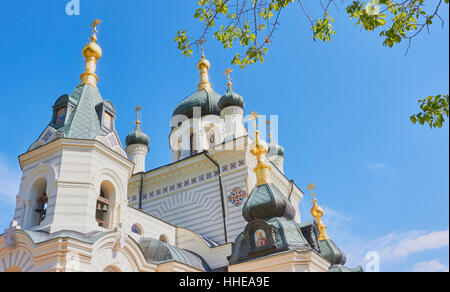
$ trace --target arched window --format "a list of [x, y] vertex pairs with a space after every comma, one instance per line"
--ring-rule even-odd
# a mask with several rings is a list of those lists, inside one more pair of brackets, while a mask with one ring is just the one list
[[115, 196], [115, 190], [113, 186], [110, 182], [103, 182], [100, 190], [100, 194], [97, 200], [96, 207], [96, 220], [100, 227], [107, 228], [112, 228], [112, 225], [111, 225], [113, 217], [114, 202]]
[[139, 225], [135, 224], [134, 224], [131, 229], [132, 232], [139, 235], [143, 235], [143, 233]]
[[31, 190], [31, 206], [29, 223], [29, 227], [39, 226], [46, 217], [47, 215], [48, 203], [47, 186], [47, 182], [45, 178], [41, 178], [35, 182]]
[[213, 129], [212, 129], [210, 130], [209, 130], [207, 135], [208, 137], [208, 141], [210, 145], [210, 146], [214, 146], [216, 143], [215, 135]]
[[114, 266], [109, 266], [105, 268], [103, 272], [121, 272], [121, 271], [118, 267]]
[[196, 140], [195, 134], [192, 134], [190, 137], [190, 143], [191, 155], [193, 155], [197, 153], [198, 152], [196, 143], [195, 138]]
[[164, 234], [160, 236], [159, 240], [164, 243], [168, 244], [169, 242], [169, 241], [166, 235], [164, 235]]

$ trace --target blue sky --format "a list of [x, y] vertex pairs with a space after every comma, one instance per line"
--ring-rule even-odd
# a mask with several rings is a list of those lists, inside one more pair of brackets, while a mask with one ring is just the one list
[[[448, 270], [449, 190], [449, 126], [435, 130], [411, 124], [409, 116], [418, 112], [418, 98], [449, 92], [449, 51], [448, 6], [443, 6], [442, 15], [447, 24], [433, 26], [430, 34], [424, 33], [415, 39], [409, 52], [405, 58], [406, 43], [392, 49], [383, 47], [377, 33], [362, 32], [349, 21], [343, 7], [331, 12], [336, 20], [336, 35], [330, 44], [314, 43], [305, 18], [298, 6], [285, 11], [264, 65], [258, 64], [243, 71], [235, 68], [232, 87], [245, 98], [247, 113], [254, 110], [267, 115], [279, 115], [279, 141], [286, 149], [285, 173], [304, 190], [309, 182], [316, 184], [319, 201], [327, 211], [325, 219], [330, 235], [347, 253], [350, 265], [363, 264], [367, 251], [377, 250], [381, 256], [381, 269], [385, 271]], [[51, 119], [51, 106], [59, 96], [73, 91], [84, 68], [81, 48], [88, 40], [90, 33], [88, 27], [95, 17], [104, 20], [98, 38], [104, 54], [98, 65], [99, 87], [104, 98], [113, 101], [119, 113], [117, 127], [122, 140], [132, 129], [135, 116], [133, 110], [139, 103], [143, 108], [143, 128], [152, 138], [147, 164], [150, 169], [170, 162], [168, 137], [172, 112], [178, 102], [195, 90], [199, 79], [195, 65], [199, 57], [198, 52], [190, 59], [181, 57], [172, 38], [180, 28], [199, 33], [201, 27], [192, 17], [196, 1], [169, 0], [155, 1], [81, 0], [80, 16], [66, 16], [65, 6], [69, 0], [23, 0], [19, 1], [0, 1], [0, 30], [3, 34], [0, 55], [0, 151], [0, 231], [11, 221], [20, 178], [17, 156], [25, 152]], [[214, 89], [221, 93], [225, 91], [226, 81], [222, 74], [229, 63], [233, 52], [224, 51], [215, 41], [206, 44], [207, 56], [212, 65], [210, 75]], [[310, 219], [311, 198], [308, 194], [299, 206], [304, 220]], [[311, 13], [319, 12], [311, 3]]]

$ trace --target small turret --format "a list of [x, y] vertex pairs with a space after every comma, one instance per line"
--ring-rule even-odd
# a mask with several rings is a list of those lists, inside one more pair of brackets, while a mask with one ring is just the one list
[[231, 69], [227, 68], [225, 74], [228, 80], [227, 87], [228, 88], [226, 94], [221, 97], [218, 103], [218, 105], [222, 119], [225, 121], [225, 140], [228, 141], [233, 139], [239, 137], [246, 135], [246, 132], [244, 124], [244, 109], [245, 105], [244, 98], [240, 95], [236, 93], [232, 90], [232, 86], [231, 79], [230, 75], [232, 71]]
[[227, 87], [227, 92], [219, 101], [218, 105], [220, 110], [222, 110], [230, 106], [234, 106], [239, 107], [243, 109], [245, 107], [245, 103], [243, 97], [240, 95], [233, 92], [232, 87], [231, 78], [230, 74], [234, 71], [232, 69], [228, 68], [227, 68], [224, 74], [225, 75], [226, 75], [228, 80]]
[[137, 116], [136, 127], [126, 138], [127, 153], [130, 160], [135, 163], [133, 174], [139, 173], [141, 172], [145, 172], [145, 164], [146, 156], [149, 150], [150, 139], [148, 135], [143, 132], [140, 127], [141, 121], [140, 123], [139, 112], [142, 108], [138, 106], [135, 111], [137, 112]]

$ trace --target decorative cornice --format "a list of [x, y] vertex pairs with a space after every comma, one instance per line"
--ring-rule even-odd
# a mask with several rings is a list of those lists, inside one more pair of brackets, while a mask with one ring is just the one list
[[111, 149], [106, 145], [97, 140], [81, 140], [66, 138], [61, 138], [43, 146], [39, 148], [30, 151], [26, 153], [19, 156], [19, 161], [21, 166], [21, 170], [25, 169], [24, 168], [24, 164], [28, 163], [32, 163], [33, 161], [38, 159], [42, 156], [54, 152], [59, 151], [82, 152], [91, 152], [95, 150], [116, 161], [126, 166], [131, 168], [133, 165], [133, 163], [115, 151]]

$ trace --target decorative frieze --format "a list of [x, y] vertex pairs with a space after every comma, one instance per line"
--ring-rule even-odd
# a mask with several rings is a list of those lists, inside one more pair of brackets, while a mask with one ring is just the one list
[[[181, 182], [177, 182], [176, 184], [168, 185], [156, 190], [151, 191], [143, 195], [143, 201], [148, 200], [172, 192], [178, 191], [206, 181], [210, 180], [219, 176], [220, 172], [217, 170], [205, 173], [185, 180]], [[234, 162], [229, 164], [221, 166], [222, 173], [225, 173], [231, 171], [247, 165], [247, 163], [245, 159]], [[137, 202], [137, 196], [131, 196], [131, 202]]]
[[65, 146], [64, 148], [63, 146], [63, 151], [73, 152], [88, 153], [93, 151], [93, 148], [89, 147], [90, 148], [82, 147]]

